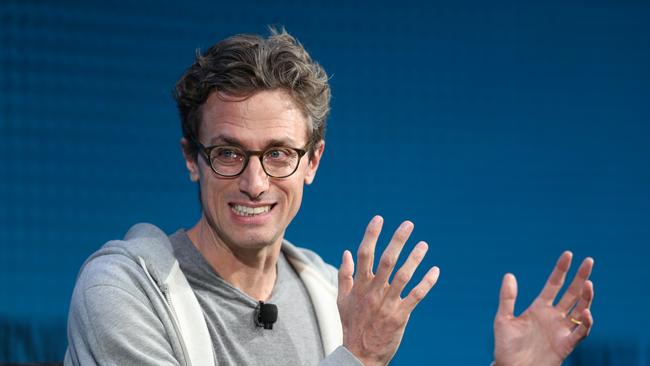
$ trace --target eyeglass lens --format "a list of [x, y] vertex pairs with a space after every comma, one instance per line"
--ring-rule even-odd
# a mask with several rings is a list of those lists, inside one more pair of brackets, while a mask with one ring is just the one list
[[[294, 149], [285, 147], [274, 147], [267, 150], [260, 154], [262, 166], [267, 174], [274, 177], [282, 177], [292, 174], [296, 169], [299, 162], [299, 155]], [[244, 169], [249, 158], [246, 151], [234, 146], [223, 146], [214, 148], [211, 152], [210, 157], [210, 161], [213, 168], [217, 173], [226, 176], [234, 176], [240, 174]]]

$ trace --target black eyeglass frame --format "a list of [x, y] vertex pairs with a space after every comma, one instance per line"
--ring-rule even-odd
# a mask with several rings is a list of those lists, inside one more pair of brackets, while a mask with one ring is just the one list
[[[262, 151], [246, 150], [239, 146], [233, 145], [217, 145], [205, 147], [205, 146], [192, 138], [193, 143], [197, 146], [199, 151], [207, 164], [208, 164], [215, 174], [225, 178], [235, 178], [242, 174], [248, 165], [251, 156], [257, 156], [264, 171], [267, 176], [278, 179], [286, 178], [294, 174], [300, 165], [300, 162], [303, 156], [308, 152], [310, 145], [309, 143], [302, 149], [285, 146], [278, 146], [270, 147]], [[263, 156], [270, 150], [277, 149], [280, 148], [286, 148], [295, 151], [298, 155], [298, 161], [292, 172], [286, 175], [280, 176], [276, 176], [272, 175], [267, 171], [263, 161]], [[224, 147], [231, 147], [240, 150], [244, 153], [244, 163], [241, 169], [238, 173], [231, 175], [220, 173], [214, 168], [210, 160], [211, 151], [217, 148], [222, 148]]]

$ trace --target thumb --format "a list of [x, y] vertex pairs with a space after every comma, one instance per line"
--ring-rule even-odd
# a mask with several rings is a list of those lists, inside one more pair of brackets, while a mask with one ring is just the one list
[[345, 250], [343, 254], [341, 265], [338, 272], [338, 300], [340, 300], [348, 294], [351, 290], [353, 286], [353, 282], [354, 264], [352, 257], [352, 255], [349, 250]]
[[507, 273], [503, 278], [501, 287], [500, 291], [499, 302], [499, 306], [497, 312], [497, 316], [513, 317], [514, 315], [515, 302], [517, 295], [517, 282], [515, 277], [512, 273]]

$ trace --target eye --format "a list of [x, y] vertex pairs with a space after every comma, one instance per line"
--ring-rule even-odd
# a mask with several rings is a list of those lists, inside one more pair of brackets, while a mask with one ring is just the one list
[[239, 150], [235, 148], [229, 147], [221, 147], [215, 149], [212, 153], [212, 159], [221, 162], [234, 162], [242, 160], [244, 154]]
[[291, 157], [292, 153], [292, 149], [282, 148], [276, 148], [268, 150], [265, 154], [265, 158], [267, 159], [274, 160], [285, 160]]

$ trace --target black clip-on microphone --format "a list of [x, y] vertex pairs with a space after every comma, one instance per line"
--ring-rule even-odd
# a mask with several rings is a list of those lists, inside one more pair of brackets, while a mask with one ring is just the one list
[[263, 301], [259, 301], [259, 305], [257, 309], [257, 316], [255, 317], [256, 325], [265, 329], [273, 329], [273, 324], [277, 321], [278, 311], [277, 306], [273, 304], [265, 303]]

